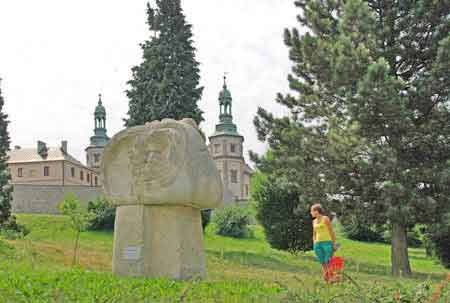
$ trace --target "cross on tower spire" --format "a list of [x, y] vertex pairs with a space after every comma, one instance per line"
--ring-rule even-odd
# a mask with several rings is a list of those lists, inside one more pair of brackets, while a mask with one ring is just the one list
[[223, 77], [224, 81], [223, 88], [226, 88], [227, 87], [226, 82], [226, 77], [228, 73], [226, 72], [224, 72], [224, 76]]

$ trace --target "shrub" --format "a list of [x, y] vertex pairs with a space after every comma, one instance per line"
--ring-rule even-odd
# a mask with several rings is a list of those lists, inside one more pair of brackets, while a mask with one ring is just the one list
[[310, 205], [306, 200], [301, 197], [301, 191], [299, 187], [284, 178], [272, 178], [270, 177], [259, 180], [257, 185], [252, 188], [253, 191], [252, 196], [257, 204], [257, 218], [263, 227], [269, 244], [274, 248], [292, 252], [305, 251], [312, 249], [312, 219], [310, 215]]
[[224, 208], [215, 211], [213, 217], [213, 221], [216, 225], [216, 233], [220, 235], [231, 237], [239, 238], [243, 238], [250, 237], [251, 233], [248, 227], [250, 223], [250, 213], [248, 208], [234, 205], [231, 205]]
[[107, 200], [103, 197], [99, 197], [94, 201], [89, 201], [88, 206], [88, 211], [94, 215], [92, 220], [89, 223], [88, 230], [113, 230], [114, 228], [115, 216], [116, 208]]
[[427, 226], [427, 230], [425, 236], [425, 242], [427, 246], [427, 250], [433, 253], [440, 261], [445, 268], [450, 268], [450, 218], [443, 222]]
[[432, 242], [433, 240], [434, 251], [436, 255], [439, 259], [444, 267], [449, 268], [450, 268], [450, 226], [447, 230], [436, 234], [431, 236]]
[[355, 215], [352, 216], [340, 218], [340, 222], [342, 226], [342, 229], [347, 238], [354, 240], [368, 242], [385, 242], [386, 239], [384, 237], [386, 229], [372, 225], [367, 224], [367, 222], [363, 216]]
[[19, 239], [25, 237], [30, 231], [24, 226], [17, 223], [16, 218], [15, 216], [10, 216], [0, 227], [0, 234], [7, 239], [12, 240]]
[[[338, 217], [342, 227], [342, 230], [347, 238], [354, 240], [368, 242], [390, 242], [390, 234], [388, 226], [386, 226], [385, 222], [381, 222], [381, 221], [377, 224], [369, 224], [369, 222], [375, 221], [370, 217], [372, 213], [363, 207], [355, 207], [350, 210], [347, 209], [343, 210], [339, 210]], [[336, 209], [340, 208], [336, 205]]]
[[202, 225], [202, 229], [204, 232], [206, 228], [209, 224], [211, 220], [211, 216], [212, 210], [210, 209], [205, 209], [201, 210], [201, 217]]

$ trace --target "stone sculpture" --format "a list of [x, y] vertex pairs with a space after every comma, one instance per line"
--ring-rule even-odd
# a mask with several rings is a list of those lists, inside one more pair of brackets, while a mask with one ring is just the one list
[[114, 237], [113, 266], [113, 273], [124, 276], [166, 277], [176, 279], [187, 279], [205, 276], [205, 261], [200, 209], [221, 207], [222, 199], [222, 187], [220, 175], [208, 151], [204, 141], [196, 124], [192, 119], [184, 119], [180, 121], [165, 119], [140, 126], [132, 127], [122, 131], [115, 135], [105, 148], [102, 163], [103, 184], [105, 195], [117, 206]]

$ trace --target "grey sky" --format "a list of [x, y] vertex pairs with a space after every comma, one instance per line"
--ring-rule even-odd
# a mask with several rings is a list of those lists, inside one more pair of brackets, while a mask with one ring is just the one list
[[[85, 163], [84, 149], [88, 144], [94, 128], [93, 112], [100, 92], [107, 111], [107, 127], [109, 137], [122, 129], [128, 103], [124, 91], [131, 74], [131, 67], [140, 63], [142, 54], [139, 44], [148, 37], [145, 8], [147, 1], [80, 0], [76, 1], [58, 0], [27, 1], [23, 0], [1, 0], [0, 5], [0, 75], [3, 79], [2, 89], [11, 123], [9, 128], [13, 146], [32, 147], [41, 139], [51, 146], [58, 146], [61, 140], [69, 140], [69, 152]], [[211, 135], [218, 120], [219, 108], [217, 98], [222, 85], [223, 71], [228, 72], [228, 85], [233, 97], [233, 114], [240, 133], [245, 136], [245, 148], [263, 153], [265, 146], [257, 141], [252, 121], [258, 105], [281, 114], [287, 112], [274, 103], [276, 92], [287, 92], [288, 83], [286, 79], [291, 65], [282, 38], [283, 28], [296, 26], [295, 16], [297, 12], [292, 0], [182, 0], [183, 6], [188, 22], [192, 24], [198, 60], [201, 64], [201, 84], [205, 87], [202, 100], [199, 105], [205, 113], [205, 122], [200, 125], [207, 135]]]

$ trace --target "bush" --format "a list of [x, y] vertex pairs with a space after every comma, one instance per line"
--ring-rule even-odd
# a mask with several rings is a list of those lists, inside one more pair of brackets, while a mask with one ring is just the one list
[[15, 216], [10, 216], [0, 227], [0, 235], [1, 235], [5, 238], [10, 240], [14, 240], [22, 238], [26, 236], [30, 231], [24, 226], [17, 223], [16, 218]]
[[445, 232], [438, 233], [432, 236], [432, 239], [434, 248], [434, 252], [441, 262], [443, 266], [450, 269], [450, 228], [447, 228], [449, 229]]
[[340, 218], [340, 222], [342, 226], [342, 229], [347, 238], [354, 240], [368, 242], [385, 242], [386, 240], [384, 237], [386, 228], [378, 227], [368, 224], [363, 215], [358, 214], [346, 217]]
[[239, 238], [244, 238], [252, 236], [248, 227], [250, 223], [250, 213], [248, 209], [240, 206], [231, 205], [222, 209], [216, 210], [213, 216], [213, 221], [216, 225], [216, 233], [220, 235], [225, 236]]
[[310, 213], [310, 203], [306, 202], [301, 196], [301, 191], [299, 187], [283, 178], [268, 178], [259, 179], [257, 186], [253, 186], [252, 198], [257, 202], [257, 218], [263, 227], [268, 241], [273, 248], [290, 251], [294, 253], [300, 251], [306, 251], [312, 249], [312, 219]]
[[425, 235], [425, 239], [426, 247], [428, 252], [432, 252], [440, 261], [445, 268], [450, 268], [450, 217], [447, 222], [445, 221], [438, 224], [427, 226], [427, 230]]
[[115, 215], [116, 209], [109, 201], [102, 197], [98, 197], [95, 201], [89, 201], [88, 206], [88, 211], [94, 215], [93, 219], [89, 223], [88, 230], [114, 230]]
[[212, 210], [210, 209], [205, 209], [201, 210], [201, 217], [202, 225], [202, 229], [204, 232], [206, 228], [209, 224], [211, 220], [211, 216]]

